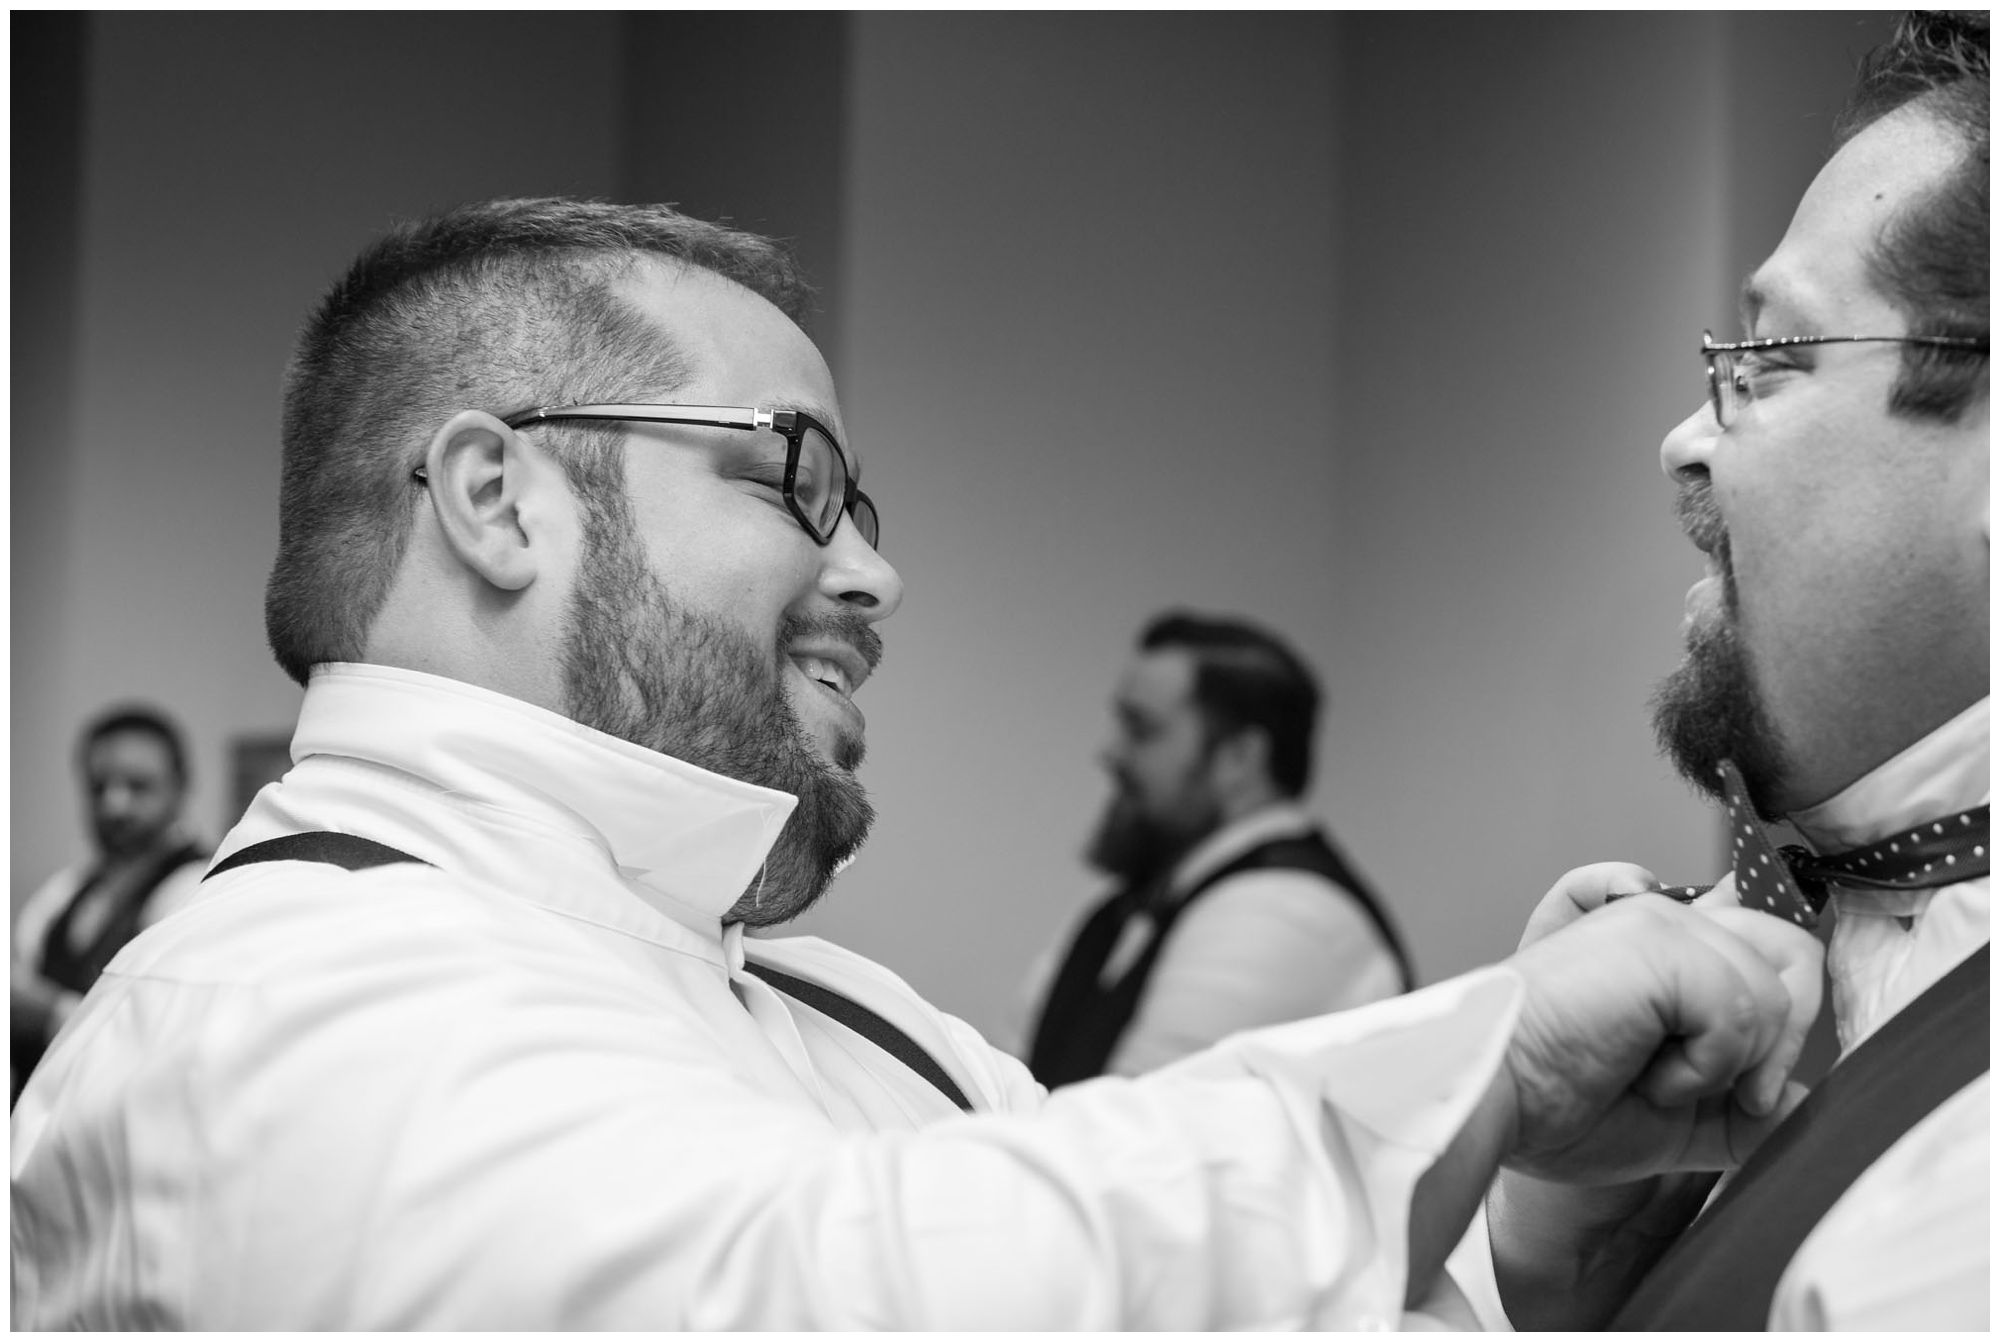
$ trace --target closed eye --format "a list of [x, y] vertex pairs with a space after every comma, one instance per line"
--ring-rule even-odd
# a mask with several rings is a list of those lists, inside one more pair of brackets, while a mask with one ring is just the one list
[[783, 461], [750, 464], [739, 472], [740, 477], [750, 483], [782, 494], [784, 485], [785, 466]]
[[1737, 355], [1735, 362], [1734, 379], [1739, 395], [1754, 399], [1767, 393], [1777, 385], [1785, 374], [1798, 371], [1798, 363], [1789, 356], [1777, 351], [1745, 351]]

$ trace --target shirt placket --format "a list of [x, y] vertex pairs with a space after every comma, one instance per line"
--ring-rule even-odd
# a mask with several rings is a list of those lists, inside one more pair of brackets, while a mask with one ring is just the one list
[[772, 1046], [823, 1113], [831, 1117], [833, 1112], [809, 1053], [788, 1005], [780, 993], [744, 969], [743, 926], [735, 923], [724, 930], [722, 949], [732, 988], [759, 1031]]

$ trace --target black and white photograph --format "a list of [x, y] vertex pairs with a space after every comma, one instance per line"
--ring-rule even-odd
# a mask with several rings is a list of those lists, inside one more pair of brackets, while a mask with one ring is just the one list
[[11, 13], [11, 1327], [17, 1330], [1984, 1331], [1990, 1327], [1990, 90], [1985, 12], [1186, 9], [16, 10]]

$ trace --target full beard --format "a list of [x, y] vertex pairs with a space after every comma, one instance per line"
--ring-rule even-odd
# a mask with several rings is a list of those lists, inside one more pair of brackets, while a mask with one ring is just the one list
[[[586, 546], [570, 608], [562, 664], [567, 716], [584, 725], [718, 774], [790, 793], [799, 799], [757, 877], [722, 920], [762, 928], [797, 918], [821, 897], [839, 866], [859, 848], [872, 825], [873, 810], [852, 772], [865, 750], [859, 738], [843, 738], [837, 748], [838, 766], [820, 757], [786, 695], [780, 662], [727, 621], [676, 605], [649, 567], [622, 497], [591, 504]], [[862, 622], [789, 620], [780, 636], [780, 649], [802, 633], [836, 629], [861, 648], [871, 665], [879, 655], [878, 637]]]
[[1132, 888], [1144, 885], [1165, 873], [1203, 837], [1215, 828], [1219, 818], [1213, 807], [1192, 806], [1193, 813], [1171, 817], [1156, 816], [1144, 810], [1131, 794], [1121, 789], [1111, 797], [1083, 854], [1088, 865]]
[[1716, 618], [1689, 624], [1686, 657], [1656, 688], [1651, 702], [1654, 730], [1661, 749], [1694, 787], [1720, 800], [1724, 792], [1717, 768], [1725, 759], [1733, 762], [1743, 777], [1753, 805], [1766, 821], [1780, 818], [1772, 803], [1789, 769], [1785, 744], [1767, 709], [1738, 631], [1739, 603], [1727, 537], [1706, 483], [1685, 488], [1677, 502], [1684, 530], [1717, 559], [1724, 595]]

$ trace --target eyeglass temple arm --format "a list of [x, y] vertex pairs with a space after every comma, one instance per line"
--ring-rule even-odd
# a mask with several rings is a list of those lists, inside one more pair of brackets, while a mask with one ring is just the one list
[[[702, 406], [655, 407], [646, 404], [607, 404], [536, 407], [505, 418], [502, 422], [509, 428], [521, 428], [530, 423], [564, 421], [628, 421], [666, 423], [742, 429], [769, 428], [788, 433], [796, 426], [795, 412], [764, 407], [749, 408]], [[421, 464], [412, 470], [412, 479], [427, 481], [427, 470]]]
[[1989, 337], [1928, 335], [1906, 336], [1867, 336], [1863, 335], [1774, 337], [1732, 342], [1716, 342], [1708, 331], [1703, 333], [1702, 354], [1733, 353], [1790, 346], [1838, 343], [1904, 343], [1930, 346], [1987, 349], [1989, 345]]
[[623, 420], [733, 428], [790, 427], [793, 412], [773, 410], [765, 407], [667, 406], [606, 404], [537, 407], [508, 417], [503, 421], [509, 428], [520, 428], [530, 423], [569, 420]]

